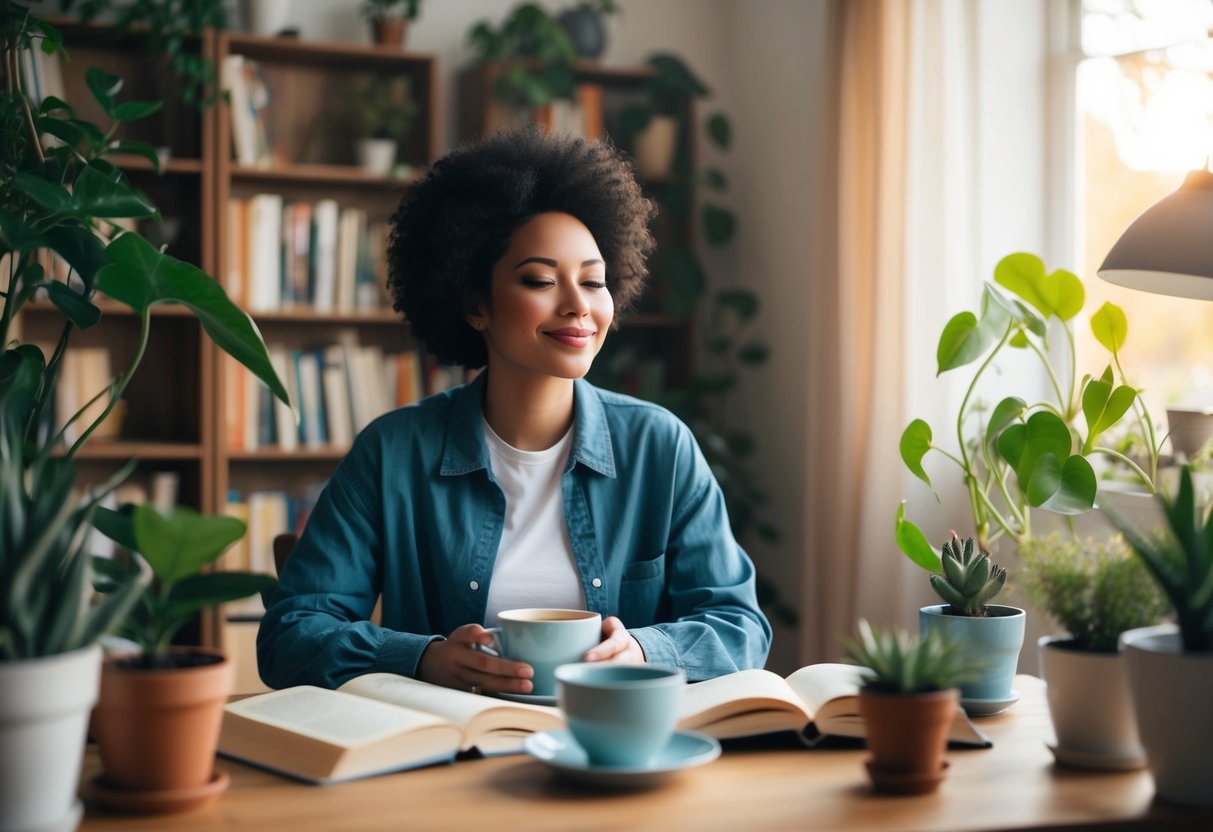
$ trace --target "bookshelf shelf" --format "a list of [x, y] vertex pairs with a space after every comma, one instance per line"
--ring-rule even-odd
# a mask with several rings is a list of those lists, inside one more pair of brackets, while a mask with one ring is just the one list
[[228, 453], [228, 459], [232, 464], [269, 462], [282, 463], [302, 463], [325, 462], [334, 463], [341, 460], [350, 448], [344, 446], [338, 447], [334, 446], [322, 448], [304, 448], [288, 451], [277, 448], [267, 448], [250, 451], [232, 451]]
[[261, 183], [271, 187], [276, 184], [305, 185], [319, 185], [332, 184], [403, 191], [411, 181], [413, 177], [393, 178], [370, 175], [353, 165], [317, 164], [292, 164], [263, 168], [244, 166], [232, 166], [231, 175], [233, 180], [251, 183]]
[[258, 325], [277, 325], [320, 324], [338, 326], [359, 326], [363, 325], [382, 326], [403, 326], [400, 315], [391, 309], [377, 309], [361, 311], [318, 311], [310, 307], [288, 307], [277, 311], [258, 311], [250, 313]]
[[[121, 318], [132, 318], [137, 315], [131, 308], [115, 302], [103, 299], [99, 300], [94, 299], [94, 303], [102, 313], [103, 319], [107, 316]], [[192, 317], [190, 310], [179, 304], [166, 304], [162, 303], [151, 306], [151, 316], [156, 317]], [[39, 300], [27, 303], [22, 309], [22, 314], [42, 315], [51, 314], [62, 314], [51, 302]]]
[[124, 461], [131, 458], [137, 458], [142, 461], [197, 461], [202, 459], [207, 451], [200, 443], [179, 443], [165, 442], [92, 440], [76, 454], [79, 459]]
[[[204, 161], [199, 158], [185, 158], [171, 157], [160, 169], [160, 175], [178, 174], [185, 175], [201, 175], [204, 170]], [[149, 159], [135, 154], [109, 154], [106, 158], [123, 171], [155, 172]]]

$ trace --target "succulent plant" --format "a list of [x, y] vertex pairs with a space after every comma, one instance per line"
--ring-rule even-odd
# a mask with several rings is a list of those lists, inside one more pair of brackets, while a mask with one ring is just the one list
[[905, 694], [924, 693], [957, 687], [977, 678], [983, 666], [980, 660], [967, 655], [960, 644], [950, 639], [941, 631], [931, 631], [924, 637], [913, 636], [902, 630], [882, 631], [862, 619], [858, 622], [859, 640], [845, 639], [845, 662], [867, 668], [870, 672], [864, 685], [867, 689], [890, 693]]
[[992, 563], [988, 552], [979, 549], [974, 538], [970, 537], [962, 542], [954, 532], [951, 539], [942, 546], [941, 560], [942, 574], [931, 574], [930, 581], [932, 588], [950, 607], [950, 614], [972, 617], [984, 617], [989, 614], [985, 604], [1005, 586], [1007, 574], [1005, 569]]
[[1156, 540], [1141, 534], [1122, 518], [1105, 507], [1105, 514], [1123, 535], [1174, 608], [1184, 650], [1190, 652], [1213, 653], [1213, 519], [1205, 509], [1199, 508], [1190, 466], [1185, 465], [1181, 471], [1178, 490], [1174, 498], [1159, 493], [1158, 498], [1168, 525], [1168, 535]]

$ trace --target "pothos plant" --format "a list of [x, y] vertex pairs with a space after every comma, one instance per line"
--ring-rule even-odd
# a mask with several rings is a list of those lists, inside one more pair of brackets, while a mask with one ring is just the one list
[[[1111, 360], [1101, 374], [1078, 377], [1074, 325], [1085, 304], [1085, 291], [1078, 276], [1061, 268], [1050, 272], [1038, 256], [1017, 252], [1001, 259], [994, 269], [994, 282], [985, 284], [979, 313], [964, 311], [951, 318], [940, 335], [937, 351], [938, 374], [977, 365], [956, 415], [954, 451], [936, 442], [933, 428], [923, 419], [912, 420], [900, 438], [900, 455], [907, 469], [929, 486], [933, 486], [922, 460], [933, 451], [955, 465], [964, 481], [979, 548], [991, 549], [1003, 536], [1018, 543], [1031, 534], [1031, 508], [1040, 508], [1064, 515], [1079, 515], [1094, 508], [1098, 481], [1090, 459], [1103, 456], [1127, 465], [1147, 491], [1154, 493], [1161, 442], [1137, 389], [1127, 381], [1120, 359], [1127, 335], [1127, 321], [1122, 308], [1107, 302], [1089, 318], [1095, 339], [1108, 351]], [[1037, 357], [1047, 379], [1050, 394], [1042, 399], [1007, 394], [991, 410], [978, 404], [977, 389], [1006, 350], [1025, 352]], [[895, 530], [897, 545], [913, 562], [933, 572], [940, 572], [940, 558], [916, 525], [905, 518], [904, 503], [897, 511]], [[1128, 418], [1147, 452], [1144, 466], [1101, 441], [1110, 429]]]
[[522, 3], [513, 9], [497, 30], [486, 21], [477, 22], [468, 33], [468, 41], [478, 63], [501, 62], [505, 69], [493, 81], [492, 92], [495, 98], [511, 107], [539, 107], [547, 105], [557, 98], [572, 98], [576, 86], [571, 64], [576, 57], [576, 50], [565, 28], [542, 7], [534, 3]]
[[[289, 404], [286, 391], [271, 367], [264, 342], [249, 317], [229, 300], [221, 286], [198, 268], [159, 251], [137, 233], [123, 230], [119, 223], [158, 216], [157, 211], [108, 157], [116, 153], [138, 153], [157, 166], [155, 150], [145, 144], [118, 138], [122, 124], [157, 113], [162, 102], [122, 100], [123, 79], [94, 67], [85, 73], [87, 87], [107, 119], [100, 125], [77, 117], [70, 103], [56, 98], [32, 99], [22, 72], [23, 53], [36, 48], [50, 55], [62, 48], [62, 36], [53, 26], [31, 14], [28, 5], [9, 1], [0, 8], [0, 38], [5, 85], [0, 102], [0, 261], [3, 265], [0, 319], [0, 598], [0, 661], [60, 654], [88, 645], [123, 622], [140, 595], [143, 569], [128, 569], [107, 581], [99, 577], [87, 546], [100, 503], [136, 466], [132, 459], [101, 485], [86, 489], [76, 479], [75, 458], [121, 399], [148, 346], [152, 310], [163, 303], [181, 306], [194, 315], [211, 339]], [[75, 332], [96, 326], [103, 313], [94, 300], [98, 292], [129, 308], [140, 328], [131, 363], [112, 379], [97, 379], [98, 392], [76, 412], [54, 419], [53, 408], [63, 357]], [[18, 339], [12, 324], [24, 305], [43, 294], [62, 316], [58, 338], [49, 351]], [[249, 595], [263, 580], [238, 587], [211, 582], [193, 587], [200, 606]], [[49, 251], [71, 267], [66, 279], [54, 279], [41, 263]], [[178, 539], [187, 539], [194, 527], [176, 513], [163, 520]], [[97, 578], [108, 593], [95, 598], [93, 579]], [[74, 442], [64, 440], [69, 426], [79, 432]]]

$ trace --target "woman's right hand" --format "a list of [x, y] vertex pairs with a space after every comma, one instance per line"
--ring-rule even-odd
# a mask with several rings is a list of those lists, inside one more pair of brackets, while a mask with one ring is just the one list
[[480, 625], [472, 623], [464, 625], [454, 630], [446, 640], [437, 640], [430, 643], [420, 657], [417, 674], [419, 679], [434, 684], [475, 693], [507, 693], [528, 694], [532, 692], [533, 668], [528, 664], [494, 656], [476, 649], [475, 645], [490, 646], [493, 640], [491, 634]]

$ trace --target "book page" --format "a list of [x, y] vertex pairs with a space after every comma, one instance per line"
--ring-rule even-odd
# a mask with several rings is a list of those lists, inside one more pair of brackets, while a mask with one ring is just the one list
[[[772, 672], [760, 669], [750, 669], [687, 685], [678, 728], [685, 730], [699, 730], [722, 738], [784, 730], [801, 730], [810, 720], [810, 714], [785, 680]], [[743, 720], [736, 719], [743, 715], [747, 717]]]
[[244, 699], [225, 706], [229, 712], [291, 732], [300, 734], [341, 747], [352, 748], [370, 744], [392, 736], [428, 727], [446, 724], [446, 720], [430, 714], [396, 707], [371, 700], [317, 687], [299, 686]]
[[464, 750], [476, 745], [480, 735], [499, 729], [529, 732], [562, 728], [564, 721], [556, 707], [516, 702], [461, 691], [390, 673], [372, 673], [351, 680], [340, 687], [340, 691], [429, 713], [460, 725], [465, 731]]
[[796, 671], [787, 678], [788, 685], [803, 702], [810, 713], [817, 714], [828, 703], [833, 700], [857, 695], [867, 672], [858, 666], [839, 663], [822, 663], [806, 666]]

